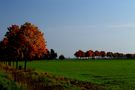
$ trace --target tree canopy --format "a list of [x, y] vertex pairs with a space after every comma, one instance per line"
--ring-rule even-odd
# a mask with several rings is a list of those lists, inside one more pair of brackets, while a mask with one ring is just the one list
[[46, 42], [43, 36], [44, 34], [40, 31], [38, 27], [30, 23], [27, 22], [20, 26], [18, 25], [10, 25], [12, 26], [8, 27], [8, 31], [7, 31], [3, 40], [1, 41], [0, 42], [0, 60], [3, 61], [14, 61], [12, 62], [16, 61], [16, 68], [18, 68], [18, 62], [19, 60], [23, 60], [25, 61], [24, 68], [26, 71], [26, 64], [27, 60], [34, 59], [39, 59], [43, 57], [43, 55], [48, 55], [48, 50], [46, 46]]
[[15, 54], [17, 58], [23, 58], [34, 59], [32, 58], [36, 57], [40, 58], [43, 54], [47, 54], [48, 48], [47, 50], [46, 43], [46, 42], [43, 36], [43, 33], [34, 25], [30, 23], [26, 22], [26, 23], [20, 26], [20, 27], [17, 25], [13, 25], [8, 28], [8, 32], [5, 34], [5, 38], [6, 38], [8, 43], [7, 46], [9, 49], [13, 49], [11, 50], [13, 54], [14, 52], [14, 56]]

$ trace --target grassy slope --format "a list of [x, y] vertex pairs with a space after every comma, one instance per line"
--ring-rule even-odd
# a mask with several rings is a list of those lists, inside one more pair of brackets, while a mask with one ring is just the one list
[[18, 87], [14, 81], [12, 81], [6, 73], [0, 72], [0, 90], [21, 90], [20, 87]]
[[71, 78], [85, 81], [89, 81], [95, 83], [105, 84], [106, 85], [110, 87], [108, 88], [115, 89], [122, 89], [126, 90], [126, 89], [130, 90], [131, 89], [135, 89], [135, 60], [114, 60], [110, 61], [106, 60], [95, 60], [97, 61], [91, 60], [78, 60], [80, 61], [75, 60], [73, 61], [37, 61], [29, 62], [27, 66], [33, 68], [34, 68], [39, 71], [49, 72], [54, 74]]

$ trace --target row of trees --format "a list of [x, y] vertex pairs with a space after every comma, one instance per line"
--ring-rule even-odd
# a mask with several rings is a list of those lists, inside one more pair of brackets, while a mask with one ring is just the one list
[[99, 58], [104, 58], [108, 59], [121, 58], [135, 58], [135, 54], [125, 54], [117, 52], [116, 53], [110, 52], [101, 51], [95, 50], [97, 51], [89, 50], [85, 52], [81, 50], [79, 50], [75, 52], [74, 55], [75, 57], [80, 58], [94, 58], [92, 59]]
[[58, 57], [57, 52], [56, 52], [52, 49], [51, 48], [49, 52], [49, 49], [46, 55], [45, 53], [42, 57], [43, 58], [39, 58], [42, 59], [53, 60], [59, 58], [58, 59], [62, 60], [66, 58], [65, 57], [63, 54], [59, 55], [59, 57]]

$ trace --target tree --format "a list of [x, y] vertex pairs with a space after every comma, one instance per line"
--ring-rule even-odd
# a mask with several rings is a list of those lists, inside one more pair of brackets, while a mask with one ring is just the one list
[[75, 52], [74, 56], [78, 57], [76, 58], [81, 58], [85, 56], [85, 53], [81, 50], [79, 50]]
[[46, 43], [45, 39], [43, 37], [43, 33], [34, 25], [30, 23], [26, 22], [26, 23], [19, 27], [18, 25], [12, 25], [12, 26], [8, 28], [8, 31], [5, 36], [8, 40], [8, 45], [7, 47], [11, 49], [11, 51], [15, 53], [14, 55], [16, 56], [13, 56], [17, 59], [15, 60], [18, 61], [18, 59], [25, 59], [25, 64], [24, 68], [26, 69], [26, 63], [28, 59], [34, 59], [34, 57], [38, 57], [38, 58], [42, 57], [42, 55], [47, 53], [48, 49], [47, 51]]
[[113, 57], [113, 53], [111, 52], [107, 52], [106, 56], [107, 54], [107, 57], [112, 58]]
[[7, 47], [8, 43], [8, 39], [6, 38], [5, 38], [1, 41], [0, 42], [0, 60], [3, 61], [8, 61], [9, 56], [7, 56], [8, 54]]
[[99, 51], [96, 50], [94, 53], [97, 58], [99, 58], [101, 56]]
[[50, 59], [56, 59], [57, 58], [57, 54], [52, 48], [50, 51]]
[[61, 60], [65, 59], [64, 55], [60, 55], [59, 58]]
[[133, 58], [133, 54], [128, 54], [130, 53], [126, 54], [127, 59], [129, 59]]
[[90, 57], [94, 58], [95, 56], [94, 51], [90, 50], [89, 50], [87, 51], [86, 51], [85, 55], [86, 57]]
[[105, 51], [101, 51], [100, 54], [103, 59], [106, 55]]
[[[5, 46], [7, 47], [7, 51], [11, 52], [8, 54], [9, 59], [12, 59], [14, 63], [14, 58], [16, 60], [16, 69], [18, 67], [18, 60], [19, 58], [18, 58], [19, 55], [18, 56], [17, 49], [19, 46], [17, 43], [18, 40], [17, 39], [18, 39], [19, 30], [20, 29], [18, 25], [12, 25], [11, 27], [8, 27], [8, 32], [5, 35], [6, 38], [7, 38], [8, 41], [8, 45]], [[17, 58], [18, 58], [18, 59]]]
[[50, 53], [48, 49], [47, 52], [48, 53], [43, 54], [42, 58], [40, 59], [49, 59], [50, 57]]
[[124, 58], [124, 54], [122, 53], [118, 53], [118, 58]]
[[117, 52], [113, 54], [114, 59], [115, 58], [119, 58], [119, 53]]

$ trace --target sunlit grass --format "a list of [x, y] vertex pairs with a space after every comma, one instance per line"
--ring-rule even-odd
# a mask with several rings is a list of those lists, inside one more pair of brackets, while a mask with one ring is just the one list
[[79, 80], [92, 82], [93, 83], [103, 84], [108, 86], [108, 88], [115, 89], [122, 89], [126, 90], [126, 89], [130, 90], [131, 89], [135, 89], [135, 60], [71, 60], [58, 61], [52, 60], [53, 61], [49, 60], [51, 61], [36, 61], [28, 62], [27, 66], [30, 68], [32, 68], [40, 72], [48, 72], [54, 74], [58, 76], [62, 76]]

